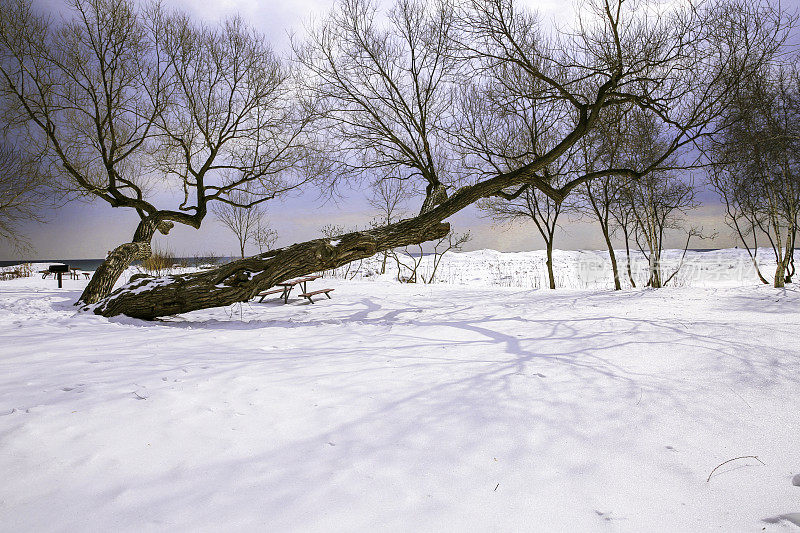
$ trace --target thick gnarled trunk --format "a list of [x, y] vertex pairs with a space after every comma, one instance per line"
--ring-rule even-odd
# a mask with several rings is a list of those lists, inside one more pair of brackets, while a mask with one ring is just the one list
[[114, 285], [124, 271], [136, 260], [143, 260], [151, 256], [151, 247], [149, 242], [134, 242], [122, 244], [109, 253], [107, 257], [96, 270], [76, 305], [85, 304], [92, 304], [109, 295]]
[[76, 305], [96, 303], [110, 294], [114, 285], [122, 274], [134, 261], [147, 259], [151, 254], [151, 242], [156, 230], [164, 234], [168, 233], [173, 226], [172, 222], [161, 222], [153, 218], [148, 218], [141, 221], [134, 234], [132, 242], [123, 244], [111, 251], [102, 264], [98, 267]]
[[283, 280], [333, 268], [361, 259], [370, 257], [381, 251], [444, 237], [451, 230], [448, 223], [418, 224], [412, 219], [373, 230], [346, 234], [334, 239], [319, 239], [300, 243], [252, 257], [228, 263], [212, 270], [157, 278], [138, 276], [103, 300], [86, 308], [103, 316], [125, 315], [138, 318], [149, 319], [202, 309], [229, 305], [251, 299], [259, 292]]

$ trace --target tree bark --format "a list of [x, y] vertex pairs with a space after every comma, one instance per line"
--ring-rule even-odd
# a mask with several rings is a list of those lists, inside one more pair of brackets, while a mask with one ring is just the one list
[[651, 247], [648, 261], [649, 265], [650, 273], [650, 279], [648, 284], [653, 288], [662, 288], [661, 280], [660, 265], [660, 255]]
[[625, 240], [626, 252], [626, 257], [627, 261], [626, 266], [627, 274], [632, 287], [632, 288], [636, 288], [636, 284], [632, 275], [632, 270], [630, 249], [629, 238], [627, 228], [623, 227], [624, 236]]
[[774, 277], [774, 288], [781, 288], [785, 287], [785, 279], [784, 275], [785, 269], [783, 261], [778, 261]]
[[794, 261], [793, 263], [794, 253], [795, 230], [790, 230], [787, 238], [787, 242], [784, 257], [784, 279], [786, 284], [791, 284], [794, 273]]
[[546, 263], [548, 274], [549, 281], [549, 285], [550, 289], [556, 289], [556, 286], [553, 268], [553, 253], [552, 240], [549, 240], [546, 244], [546, 248], [547, 258]]
[[108, 296], [122, 273], [130, 266], [133, 261], [147, 259], [151, 254], [151, 242], [156, 230], [166, 235], [174, 225], [170, 222], [165, 222], [149, 216], [140, 222], [134, 234], [132, 242], [123, 244], [114, 249], [97, 269], [83, 292], [76, 305], [85, 304], [93, 304]]
[[792, 242], [791, 233], [787, 239], [786, 248], [783, 254], [783, 257], [779, 257], [777, 262], [775, 275], [774, 278], [774, 288], [784, 288], [786, 283], [791, 283], [791, 276], [787, 275], [788, 269], [793, 253], [793, 242]]
[[621, 285], [618, 267], [615, 253], [610, 237], [608, 227], [606, 224], [601, 224], [602, 231], [606, 242], [610, 258], [614, 280], [614, 290], [621, 290]]
[[333, 268], [361, 259], [370, 257], [381, 251], [444, 237], [451, 230], [448, 223], [418, 224], [416, 218], [368, 231], [350, 233], [334, 239], [316, 239], [223, 265], [213, 270], [158, 278], [138, 276], [103, 300], [86, 308], [97, 314], [108, 316], [125, 315], [138, 318], [149, 319], [207, 308], [223, 306], [249, 300], [261, 291], [287, 279]]

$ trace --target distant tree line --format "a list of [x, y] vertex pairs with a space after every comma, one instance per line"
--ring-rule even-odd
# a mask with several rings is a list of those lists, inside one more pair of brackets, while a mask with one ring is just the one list
[[[659, 262], [665, 233], [695, 201], [690, 176], [706, 169], [727, 203], [729, 218], [743, 238], [767, 237], [780, 261], [775, 286], [790, 278], [797, 220], [796, 111], [798, 84], [796, 58], [787, 58], [785, 44], [796, 19], [765, 0], [686, 0], [666, 6], [645, 0], [591, 0], [580, 5], [574, 19], [555, 28], [510, 0], [397, 0], [387, 11], [369, 0], [338, 0], [330, 14], [293, 41], [291, 58], [275, 55], [263, 35], [237, 17], [210, 26], [158, 3], [111, 0], [71, 0], [69, 15], [57, 22], [30, 0], [6, 0], [0, 13], [0, 95], [5, 129], [22, 161], [36, 160], [36, 175], [62, 198], [99, 200], [135, 211], [141, 219], [129, 243], [119, 245], [99, 268], [79, 300], [99, 314], [153, 317], [241, 301], [285, 278], [334, 267], [402, 247], [445, 238], [451, 230], [445, 219], [476, 202], [499, 218], [531, 217], [550, 248], [559, 215], [576, 203], [597, 217], [611, 253], [617, 287], [620, 277], [610, 243], [615, 230], [649, 258], [651, 287], [665, 283]], [[201, 273], [173, 276], [171, 283], [150, 283], [146, 278], [112, 293], [113, 285], [132, 260], [148, 257], [155, 232], [167, 233], [175, 223], [198, 228], [210, 210], [249, 210], [297, 188], [315, 186], [334, 193], [341, 184], [378, 190], [395, 182], [417, 207], [415, 215], [397, 221], [390, 210], [376, 227], [268, 251]], [[252, 237], [252, 227], [240, 235], [241, 250]], [[175, 205], [164, 205], [164, 197], [179, 197]]]

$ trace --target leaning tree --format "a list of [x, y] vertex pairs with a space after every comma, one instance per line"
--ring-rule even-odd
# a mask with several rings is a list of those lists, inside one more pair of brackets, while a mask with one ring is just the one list
[[[485, 197], [512, 197], [532, 186], [559, 202], [577, 186], [593, 178], [608, 175], [640, 176], [643, 169], [610, 168], [575, 177], [563, 185], [550, 183], [544, 172], [594, 128], [604, 110], [623, 105], [644, 108], [674, 129], [672, 151], [688, 143], [728, 101], [730, 77], [721, 74], [733, 55], [747, 59], [739, 74], [743, 76], [768, 55], [781, 17], [741, 2], [672, 5], [669, 9], [627, 0], [600, 0], [589, 4], [578, 22], [560, 31], [549, 29], [508, 0], [467, 0], [428, 7], [403, 0], [383, 19], [374, 9], [355, 0], [344, 0], [306, 45], [298, 45], [298, 61], [302, 68], [300, 102], [314, 104], [314, 128], [322, 155], [320, 166], [342, 175], [374, 179], [377, 172], [415, 182], [426, 191], [426, 201], [418, 216], [374, 229], [300, 243], [224, 265], [214, 270], [159, 278], [137, 278], [89, 307], [97, 314], [151, 318], [244, 301], [282, 279], [334, 267], [396, 247], [443, 237], [450, 229], [445, 219]], [[534, 109], [554, 138], [535, 152], [510, 153], [515, 147], [497, 143], [498, 132], [509, 126], [502, 111], [513, 105]], [[767, 14], [772, 22], [749, 32], [729, 31]], [[188, 170], [187, 188], [195, 192], [207, 188]], [[156, 112], [158, 124], [166, 128], [166, 103]], [[225, 107], [217, 98], [196, 100], [191, 92], [186, 104], [210, 101]], [[195, 154], [175, 138], [177, 152]], [[206, 142], [201, 119], [196, 143]], [[229, 161], [242, 162], [250, 159], [232, 156]], [[515, 136], [530, 133], [510, 130]], [[329, 140], [343, 141], [331, 147]]]
[[[133, 260], [148, 258], [154, 232], [168, 233], [175, 223], [199, 228], [212, 201], [248, 207], [268, 200], [304, 181], [296, 166], [302, 158], [302, 138], [309, 114], [291, 99], [292, 78], [289, 71], [273, 53], [263, 37], [236, 17], [217, 26], [204, 26], [177, 12], [167, 12], [160, 3], [141, 6], [130, 0], [70, 0], [70, 17], [58, 22], [38, 12], [29, 0], [8, 0], [0, 13], [0, 95], [14, 112], [8, 123], [29, 141], [29, 151], [41, 155], [40, 169], [61, 192], [134, 210], [141, 218], [130, 242], [115, 248], [100, 265], [79, 300], [88, 305], [108, 296], [119, 277]], [[164, 196], [183, 197], [173, 208], [162, 207]], [[248, 192], [243, 201], [239, 191]]]

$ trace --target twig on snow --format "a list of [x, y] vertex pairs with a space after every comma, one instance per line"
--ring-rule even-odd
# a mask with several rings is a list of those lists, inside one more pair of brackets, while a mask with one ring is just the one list
[[766, 466], [757, 456], [750, 455], [746, 456], [742, 456], [733, 458], [723, 462], [718, 465], [712, 470], [707, 479], [707, 482], [709, 482], [713, 474], [717, 469], [726, 464], [739, 459], [752, 458], [756, 460], [763, 465]]

